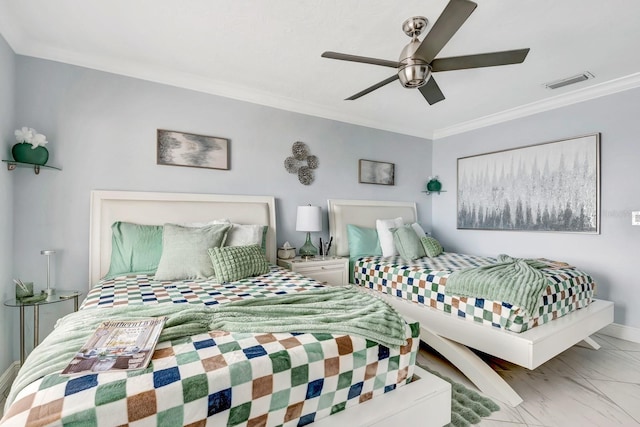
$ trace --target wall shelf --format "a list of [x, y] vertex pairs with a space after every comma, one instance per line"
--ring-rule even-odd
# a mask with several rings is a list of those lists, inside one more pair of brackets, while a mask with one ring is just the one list
[[26, 167], [33, 168], [36, 175], [39, 174], [41, 168], [47, 169], [58, 170], [62, 170], [61, 168], [52, 166], [44, 165], [38, 165], [30, 163], [18, 162], [14, 160], [3, 160], [1, 161], [7, 163], [7, 167], [9, 171], [15, 170], [18, 167]]
[[442, 185], [437, 175], [435, 176], [430, 176], [426, 185], [426, 189], [421, 191], [429, 195], [433, 193], [441, 194], [439, 193], [443, 192], [446, 192], [446, 190], [442, 190]]

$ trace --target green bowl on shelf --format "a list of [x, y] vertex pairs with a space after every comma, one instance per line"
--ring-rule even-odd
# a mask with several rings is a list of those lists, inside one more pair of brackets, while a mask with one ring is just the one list
[[31, 144], [27, 143], [17, 143], [12, 148], [12, 156], [16, 162], [32, 164], [37, 165], [44, 165], [47, 163], [49, 156], [48, 150], [44, 147], [40, 146], [33, 148]]
[[427, 190], [430, 192], [437, 192], [441, 191], [442, 185], [437, 179], [431, 179], [427, 184]]

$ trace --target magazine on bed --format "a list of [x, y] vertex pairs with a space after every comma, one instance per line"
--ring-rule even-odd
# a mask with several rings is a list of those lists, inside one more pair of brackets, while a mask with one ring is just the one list
[[144, 368], [148, 365], [167, 317], [159, 317], [130, 320], [118, 320], [102, 322], [89, 339], [77, 353], [60, 375], [73, 375], [114, 371], [124, 371]]

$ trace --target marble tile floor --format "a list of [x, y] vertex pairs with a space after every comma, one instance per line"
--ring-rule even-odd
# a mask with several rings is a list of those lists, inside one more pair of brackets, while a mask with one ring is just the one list
[[[640, 344], [622, 340], [597, 333], [593, 338], [602, 347], [597, 351], [580, 345], [572, 347], [533, 371], [483, 354], [484, 359], [520, 394], [524, 402], [515, 408], [496, 400], [502, 409], [483, 419], [478, 426], [485, 427], [529, 426], [534, 427], [577, 427], [640, 426]], [[477, 391], [476, 387], [471, 383], [452, 365], [429, 347], [422, 345], [417, 360], [444, 375]]]

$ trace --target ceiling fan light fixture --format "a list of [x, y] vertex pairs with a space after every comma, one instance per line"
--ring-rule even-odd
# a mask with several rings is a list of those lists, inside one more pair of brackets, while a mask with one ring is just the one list
[[398, 76], [401, 83], [405, 88], [417, 88], [424, 85], [430, 77], [431, 73], [431, 68], [428, 64], [420, 62], [415, 62], [401, 67], [398, 71]]

